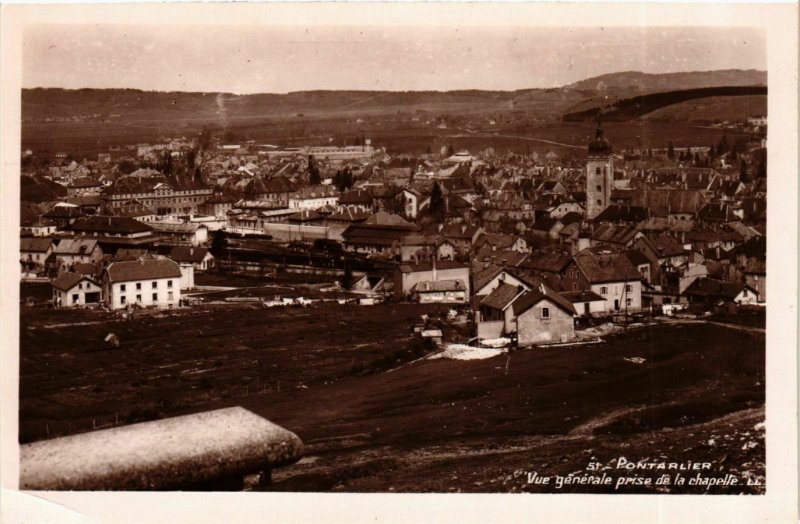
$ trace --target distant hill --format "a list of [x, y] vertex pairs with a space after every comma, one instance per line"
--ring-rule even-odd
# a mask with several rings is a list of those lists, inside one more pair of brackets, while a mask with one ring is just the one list
[[712, 71], [651, 74], [635, 71], [612, 73], [589, 78], [566, 86], [564, 88], [587, 92], [597, 92], [606, 94], [623, 93], [629, 96], [636, 92], [641, 93], [659, 91], [670, 91], [722, 86], [738, 86], [767, 85], [767, 75], [766, 71], [730, 69]]
[[725, 97], [714, 97], [700, 98], [674, 104], [653, 111], [642, 116], [644, 120], [671, 122], [710, 122], [727, 120], [732, 121], [744, 121], [750, 116], [767, 114], [767, 96], [761, 95]]
[[591, 120], [601, 116], [603, 120], [612, 121], [624, 121], [638, 118], [665, 107], [691, 100], [712, 97], [732, 97], [762, 95], [767, 95], [767, 86], [721, 86], [672, 91], [657, 92], [605, 103], [579, 111], [568, 113], [563, 116], [563, 121], [577, 122]]

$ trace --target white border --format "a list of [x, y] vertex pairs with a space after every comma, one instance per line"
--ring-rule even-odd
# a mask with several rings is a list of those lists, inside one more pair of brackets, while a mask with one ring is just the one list
[[593, 522], [796, 522], [797, 508], [797, 177], [798, 10], [796, 4], [639, 4], [405, 3], [384, 4], [356, 3], [252, 4], [186, 4], [3, 6], [0, 21], [0, 67], [1, 197], [4, 204], [0, 210], [2, 256], [0, 275], [6, 285], [0, 301], [6, 322], [0, 332], [4, 357], [0, 386], [2, 397], [2, 485], [12, 490], [17, 484], [18, 291], [19, 113], [21, 36], [24, 25], [43, 22], [60, 23], [216, 24], [313, 25], [407, 25], [522, 26], [732, 26], [763, 27], [767, 32], [769, 89], [769, 155], [768, 286], [770, 301], [767, 324], [767, 494], [763, 496], [613, 495], [387, 495], [312, 494], [28, 493], [2, 491], [3, 522], [142, 521], [181, 521], [364, 522], [407, 522], [432, 521], [462, 523], [492, 521]]

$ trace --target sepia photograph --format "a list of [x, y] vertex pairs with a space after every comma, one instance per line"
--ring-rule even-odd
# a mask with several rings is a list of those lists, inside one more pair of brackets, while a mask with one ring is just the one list
[[[3, 230], [20, 243], [5, 287], [19, 289], [7, 322], [17, 324], [15, 387], [15, 426], [20, 491], [115, 491], [386, 494], [695, 495], [746, 495], [749, 501], [782, 489], [767, 468], [770, 431], [795, 439], [796, 421], [768, 417], [772, 380], [796, 380], [767, 373], [768, 338], [794, 335], [767, 318], [797, 299], [783, 271], [773, 276], [775, 245], [796, 265], [796, 207], [773, 219], [788, 187], [781, 178], [798, 176], [772, 166], [775, 129], [769, 30], [761, 23], [639, 23], [633, 17], [610, 26], [562, 16], [559, 23], [458, 21], [471, 7], [437, 5], [437, 23], [419, 23], [425, 8], [402, 24], [356, 24], [341, 16], [311, 23], [270, 21], [268, 15], [235, 25], [209, 16], [144, 25], [113, 16], [105, 24], [77, 17], [29, 19], [19, 31], [17, 148], [3, 151], [4, 209], [19, 223]], [[17, 184], [13, 202], [4, 188]]]

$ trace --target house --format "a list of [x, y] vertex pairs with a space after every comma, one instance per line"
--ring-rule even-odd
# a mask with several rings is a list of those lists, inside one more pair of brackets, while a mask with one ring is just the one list
[[477, 314], [477, 336], [478, 340], [496, 338], [516, 333], [516, 318], [512, 306], [517, 299], [528, 291], [526, 286], [501, 283], [479, 301]]
[[79, 206], [62, 202], [57, 204], [49, 211], [43, 214], [41, 218], [45, 219], [54, 224], [59, 228], [66, 228], [78, 219], [84, 215]]
[[463, 303], [467, 301], [467, 289], [462, 280], [455, 279], [453, 280], [421, 281], [414, 285], [411, 290], [411, 299], [420, 303]]
[[766, 292], [767, 288], [766, 281], [766, 264], [764, 260], [756, 259], [750, 259], [744, 267], [745, 283], [751, 288], [757, 292], [757, 301], [761, 304], [766, 303], [767, 297]]
[[82, 177], [74, 180], [67, 186], [68, 194], [71, 197], [85, 195], [99, 195], [104, 187], [102, 183], [91, 177]]
[[102, 284], [104, 301], [110, 309], [120, 309], [136, 304], [142, 307], [172, 308], [179, 304], [181, 295], [180, 282], [182, 275], [179, 265], [174, 261], [166, 259], [113, 262], [103, 271], [101, 280]]
[[757, 291], [746, 284], [730, 282], [709, 278], [695, 279], [689, 287], [683, 292], [690, 304], [697, 305], [708, 309], [722, 303], [731, 303], [740, 305], [747, 304], [756, 304], [758, 301], [758, 295]]
[[605, 298], [591, 291], [576, 291], [572, 292], [563, 292], [559, 295], [571, 303], [577, 315], [585, 317], [594, 314], [602, 314], [605, 310]]
[[575, 338], [574, 317], [577, 313], [572, 303], [543, 284], [536, 289], [525, 293], [514, 301], [512, 308], [516, 321], [517, 344], [520, 347], [561, 342], [567, 342]]
[[642, 276], [625, 254], [603, 247], [586, 248], [574, 256], [566, 268], [563, 280], [563, 291], [591, 291], [605, 299], [605, 313], [623, 310], [628, 311], [634, 311], [642, 308]]
[[75, 263], [85, 263], [94, 264], [100, 261], [104, 252], [95, 239], [79, 238], [64, 238], [59, 241], [52, 252], [55, 258], [57, 271], [60, 273], [70, 270]]
[[395, 197], [397, 207], [400, 211], [401, 216], [410, 220], [414, 220], [417, 218], [422, 197], [420, 192], [413, 188], [403, 188]]
[[59, 308], [64, 307], [74, 307], [100, 303], [102, 299], [102, 291], [101, 284], [90, 276], [71, 272], [64, 272], [51, 282], [53, 294], [53, 307]]
[[202, 247], [180, 246], [174, 246], [167, 257], [180, 264], [188, 263], [193, 265], [196, 271], [202, 272], [213, 268], [215, 260], [214, 257], [207, 248]]
[[[454, 261], [438, 261], [434, 260], [416, 263], [402, 263], [395, 269], [394, 278], [394, 294], [397, 301], [407, 300], [411, 298], [414, 287], [421, 282], [435, 282], [449, 280], [457, 280], [462, 283], [464, 294], [464, 302], [468, 301], [470, 294], [470, 268], [465, 264]], [[458, 291], [454, 287], [453, 292]]]
[[20, 240], [20, 261], [23, 271], [39, 271], [45, 269], [45, 262], [53, 251], [53, 243], [50, 238], [34, 237], [22, 237]]
[[503, 284], [509, 284], [518, 287], [524, 287], [526, 290], [531, 289], [532, 284], [528, 279], [524, 279], [508, 270], [498, 266], [491, 266], [475, 273], [473, 279], [474, 296], [480, 300], [491, 293], [498, 287]]
[[398, 255], [403, 237], [419, 230], [416, 225], [408, 222], [399, 216], [380, 211], [371, 216], [365, 222], [351, 224], [342, 234], [344, 248], [349, 251], [371, 254], [380, 253], [391, 256]]
[[339, 199], [339, 194], [335, 187], [323, 185], [315, 185], [303, 188], [291, 194], [288, 198], [288, 208], [292, 210], [304, 210], [302, 209], [315, 210], [325, 206], [336, 206]]

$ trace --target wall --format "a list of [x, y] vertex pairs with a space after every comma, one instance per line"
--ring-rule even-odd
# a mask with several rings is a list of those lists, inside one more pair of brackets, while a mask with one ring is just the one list
[[505, 322], [501, 320], [499, 321], [493, 321], [479, 322], [477, 325], [477, 336], [479, 340], [499, 338], [504, 335], [503, 334]]
[[[518, 346], [523, 347], [538, 344], [565, 342], [575, 338], [574, 323], [572, 315], [557, 307], [550, 300], [543, 300], [526, 311], [521, 315], [517, 317], [517, 326]], [[543, 306], [549, 308], [550, 318], [546, 319], [541, 318]]]
[[[180, 278], [161, 279], [113, 283], [105, 285], [105, 299], [110, 309], [121, 309], [137, 302], [137, 295], [141, 296], [140, 305], [146, 307], [150, 306], [163, 307], [173, 307], [178, 305], [181, 295]], [[121, 297], [126, 296], [126, 302], [122, 304]], [[173, 282], [172, 287], [168, 287], [169, 280]], [[137, 283], [141, 284], [141, 289], [137, 289]], [[154, 301], [153, 297], [154, 292], [157, 296]], [[124, 284], [126, 291], [121, 291]], [[172, 291], [172, 298], [168, 295]], [[155, 282], [156, 287], [152, 288]]]
[[[591, 290], [606, 299], [604, 307], [606, 312], [611, 312], [616, 311], [613, 304], [615, 299], [619, 301], [619, 311], [624, 311], [626, 308], [626, 299], [630, 298], [631, 302], [627, 307], [628, 311], [641, 309], [642, 305], [641, 298], [641, 291], [642, 287], [640, 281], [629, 281], [626, 283], [632, 287], [630, 293], [625, 293], [625, 282], [615, 282], [591, 285]], [[601, 293], [603, 287], [606, 287], [606, 293]]]

